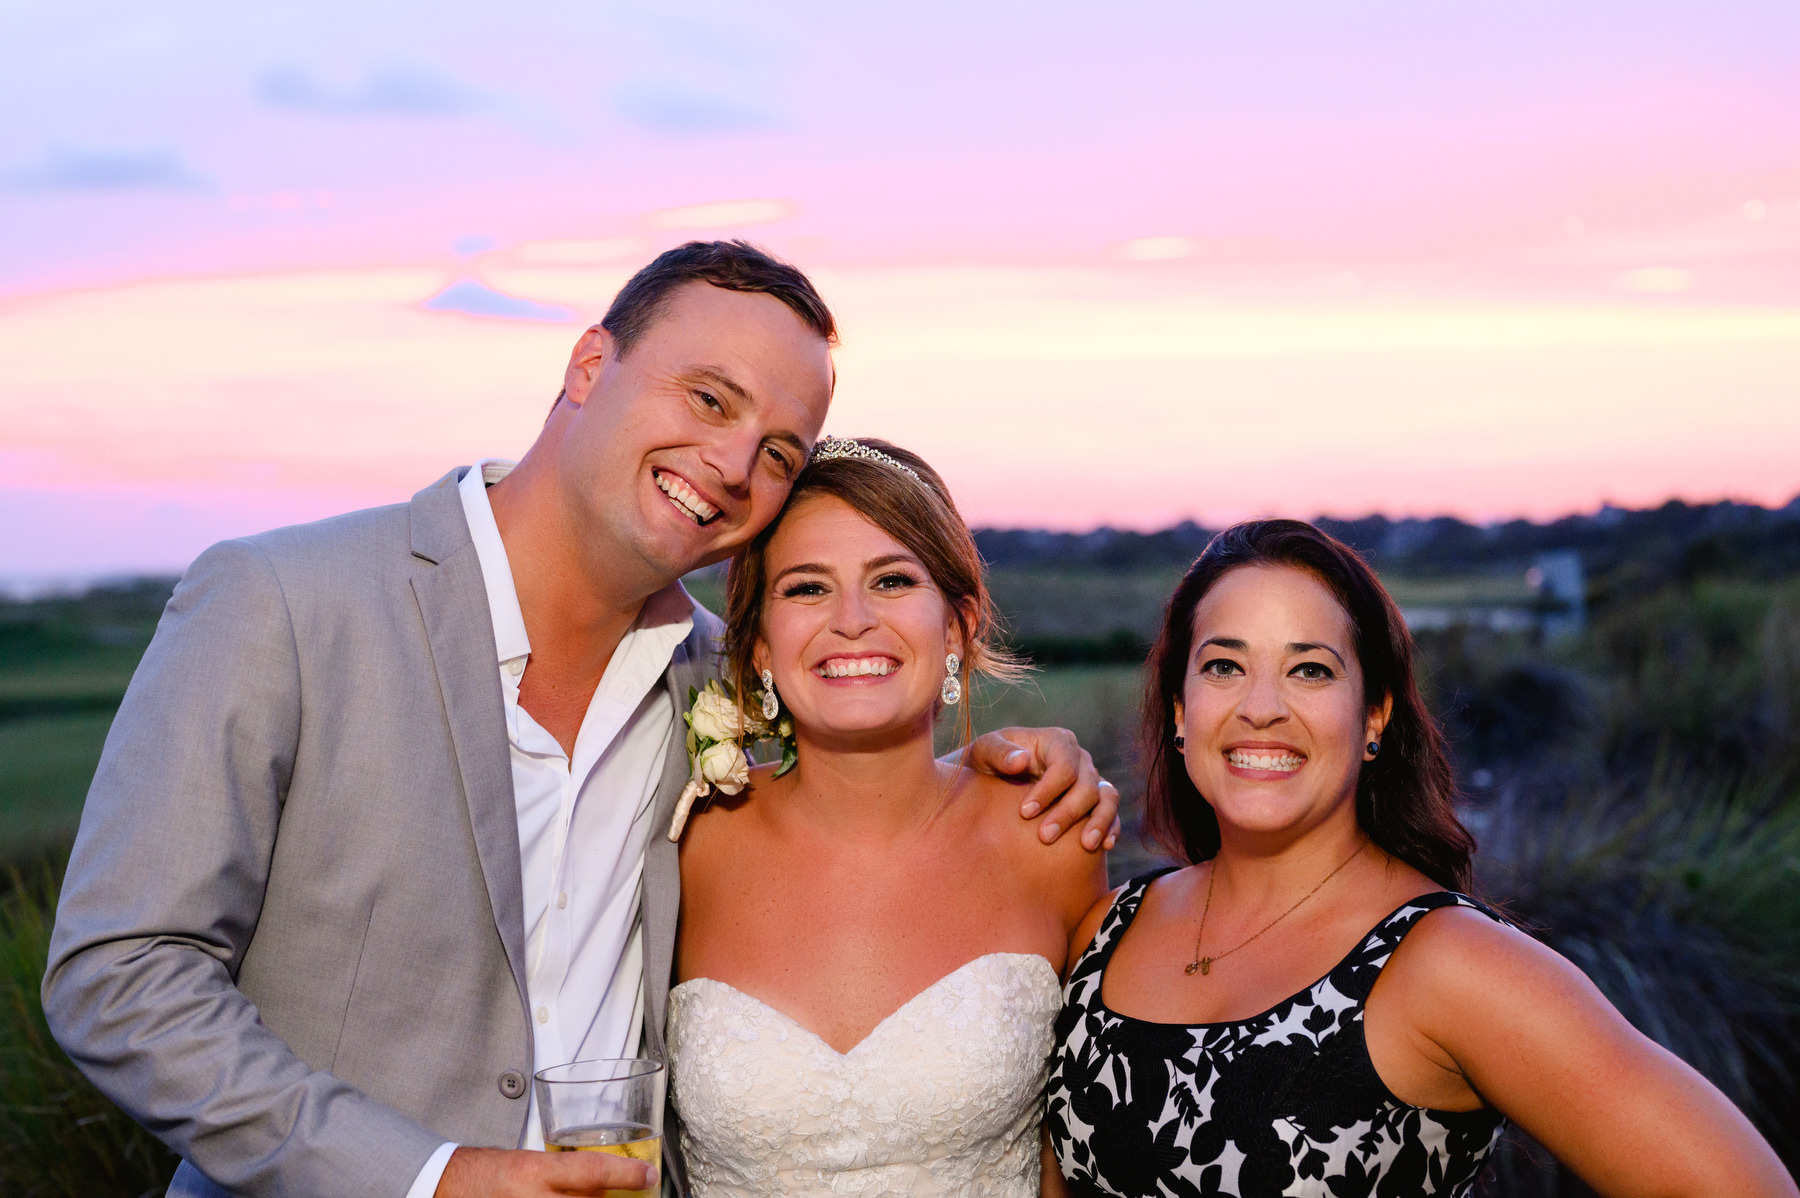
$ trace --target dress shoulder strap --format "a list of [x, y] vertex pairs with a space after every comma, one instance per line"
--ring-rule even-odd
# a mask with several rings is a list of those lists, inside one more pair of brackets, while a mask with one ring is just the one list
[[1071, 984], [1082, 974], [1103, 972], [1121, 936], [1133, 920], [1151, 883], [1156, 879], [1179, 868], [1171, 866], [1140, 874], [1127, 882], [1105, 917], [1090, 944], [1069, 974]]
[[1409, 931], [1428, 913], [1446, 907], [1467, 907], [1503, 924], [1509, 922], [1491, 906], [1458, 892], [1445, 890], [1429, 893], [1407, 901], [1379, 922], [1333, 975], [1333, 981], [1345, 995], [1359, 1002], [1366, 1000], [1380, 971]]

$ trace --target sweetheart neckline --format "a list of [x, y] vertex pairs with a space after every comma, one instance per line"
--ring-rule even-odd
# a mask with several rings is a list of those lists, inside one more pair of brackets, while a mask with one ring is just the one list
[[699, 977], [685, 980], [671, 989], [670, 998], [685, 987], [707, 983], [724, 989], [752, 1003], [778, 1017], [815, 1041], [835, 1058], [841, 1061], [849, 1059], [872, 1040], [890, 1023], [927, 995], [954, 978], [982, 962], [1002, 958], [1023, 958], [1040, 962], [1050, 971], [1052, 981], [1060, 993], [1062, 982], [1054, 967], [1044, 955], [1037, 953], [993, 952], [980, 955], [956, 967], [909, 998], [882, 1019], [861, 1039], [848, 1050], [840, 1051], [822, 1036], [792, 1016], [754, 995], [740, 989], [730, 983], [708, 977]]

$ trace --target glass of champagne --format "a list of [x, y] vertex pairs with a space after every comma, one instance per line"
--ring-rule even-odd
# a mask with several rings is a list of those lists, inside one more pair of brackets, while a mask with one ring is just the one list
[[[638, 1058], [579, 1061], [539, 1071], [533, 1078], [547, 1151], [600, 1151], [660, 1166], [667, 1073], [660, 1061]], [[654, 1198], [655, 1189], [604, 1191], [611, 1198]]]

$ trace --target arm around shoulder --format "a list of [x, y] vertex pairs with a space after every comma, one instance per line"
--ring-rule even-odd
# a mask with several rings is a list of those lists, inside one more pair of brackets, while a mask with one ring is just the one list
[[1634, 1029], [1573, 964], [1532, 938], [1467, 909], [1444, 909], [1426, 916], [1395, 951], [1370, 1001], [1385, 999], [1418, 1044], [1464, 1080], [1474, 1095], [1522, 1127], [1590, 1185], [1604, 1194], [1645, 1198], [1680, 1195], [1795, 1196], [1795, 1185], [1763, 1138], [1729, 1100], [1693, 1069]]
[[1064, 937], [1070, 936], [1107, 892], [1107, 863], [1105, 851], [1091, 851], [1076, 837], [1062, 837], [1049, 844], [1044, 843], [1034, 827], [1020, 821], [1006, 809], [1011, 805], [1002, 799], [993, 804], [997, 819], [1012, 844], [1012, 851], [1037, 892], [1051, 897], [1061, 917]]
[[87, 800], [58, 908], [41, 995], [56, 1040], [100, 1090], [222, 1186], [264, 1192], [404, 1192], [443, 1139], [305, 1064], [263, 1024], [233, 980], [261, 913], [269, 862], [298, 742], [301, 704], [299, 658], [289, 611], [274, 569], [257, 544], [239, 541], [214, 546], [195, 562], [176, 589], [112, 726]]

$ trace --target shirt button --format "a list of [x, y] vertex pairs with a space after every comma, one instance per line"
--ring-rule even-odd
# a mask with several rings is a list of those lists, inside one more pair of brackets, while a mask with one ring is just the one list
[[521, 658], [515, 658], [505, 662], [505, 668], [507, 672], [516, 678], [521, 675], [525, 666], [525, 659]]
[[498, 1085], [501, 1093], [508, 1099], [518, 1099], [525, 1093], [525, 1080], [522, 1073], [516, 1070], [507, 1070], [500, 1075]]
[[548, 1022], [549, 1014], [547, 1007], [541, 1006], [536, 1010], [536, 1018], [540, 1024]]
[[557, 902], [558, 909], [565, 909], [568, 904], [568, 894], [565, 892], [559, 894]]

